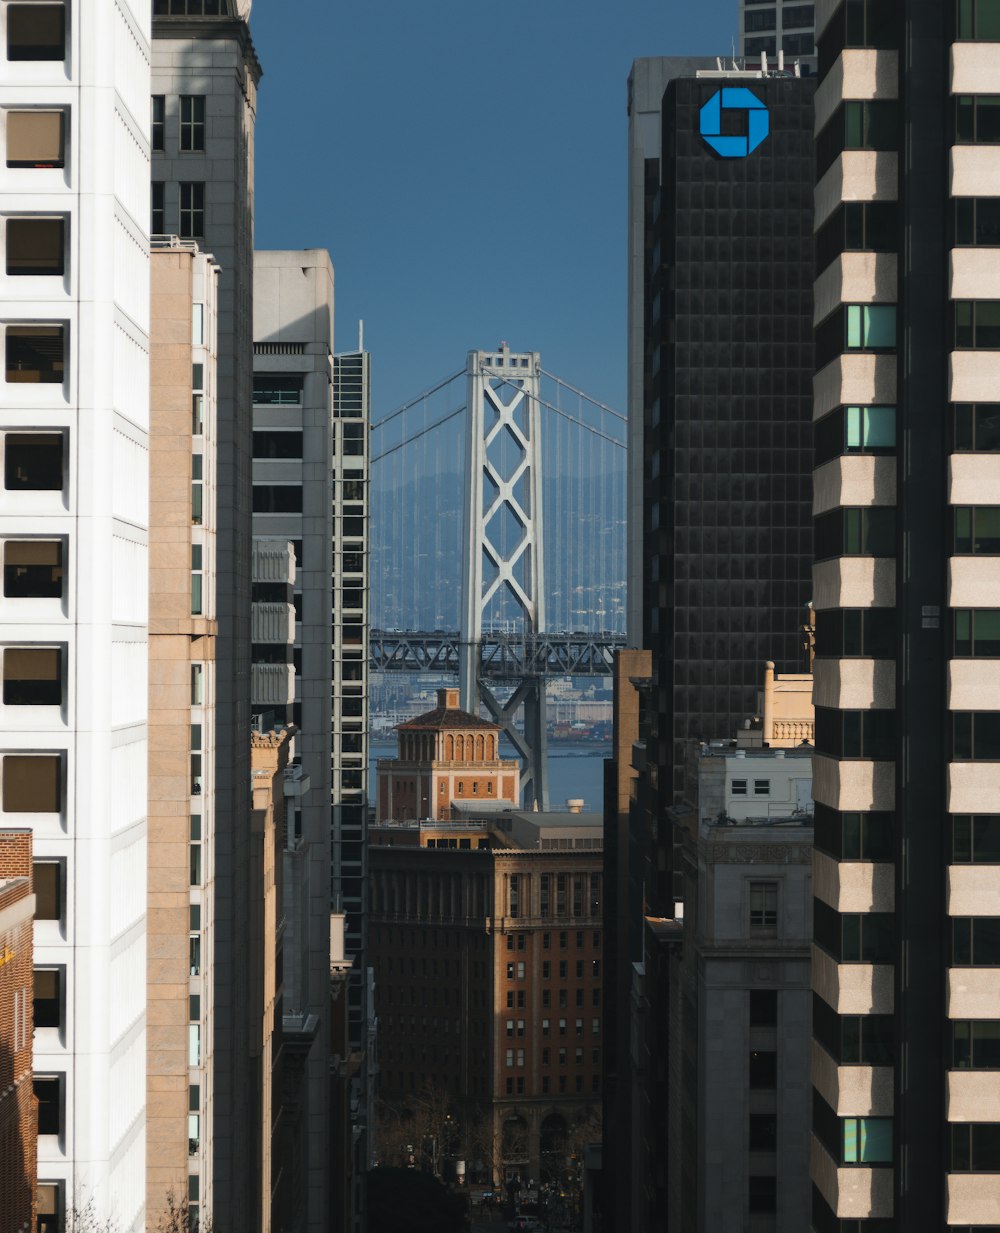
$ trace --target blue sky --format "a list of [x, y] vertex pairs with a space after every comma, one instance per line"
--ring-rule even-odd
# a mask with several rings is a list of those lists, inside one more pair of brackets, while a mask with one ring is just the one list
[[545, 368], [622, 411], [625, 403], [625, 328], [626, 78], [635, 56], [668, 54], [729, 54], [737, 23], [737, 0], [513, 0], [492, 4], [477, 0], [256, 0], [250, 24], [265, 73], [259, 93], [256, 154], [256, 244], [262, 248], [327, 247], [336, 268], [336, 348], [341, 351], [356, 347], [358, 317], [365, 320], [365, 345], [373, 354], [373, 410], [376, 418], [464, 365], [466, 350], [507, 340], [514, 349], [538, 349]]

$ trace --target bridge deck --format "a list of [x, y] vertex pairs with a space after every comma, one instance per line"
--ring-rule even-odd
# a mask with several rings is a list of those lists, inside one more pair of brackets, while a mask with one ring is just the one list
[[[532, 677], [585, 676], [611, 676], [614, 651], [625, 647], [624, 635], [611, 632], [589, 633], [576, 631], [525, 636], [513, 634], [484, 634], [480, 644], [480, 675], [482, 679], [514, 681]], [[372, 630], [370, 636], [370, 667], [372, 671], [428, 672], [458, 674], [462, 644], [458, 633], [447, 631], [398, 631]]]

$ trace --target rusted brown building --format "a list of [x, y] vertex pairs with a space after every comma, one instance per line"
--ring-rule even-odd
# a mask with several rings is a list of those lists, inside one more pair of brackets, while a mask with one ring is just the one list
[[0, 1228], [11, 1233], [26, 1233], [35, 1230], [37, 1129], [37, 1104], [33, 1090], [32, 1038], [34, 1025], [33, 1002], [33, 921], [35, 902], [32, 883], [32, 838], [30, 830], [0, 830]]
[[452, 820], [421, 823], [385, 819], [370, 831], [370, 932], [379, 1025], [380, 1098], [390, 1106], [444, 1098], [457, 1126], [450, 1152], [465, 1159], [471, 1176], [479, 1172], [495, 1182], [512, 1176], [539, 1179], [563, 1172], [576, 1133], [586, 1126], [592, 1138], [601, 1103], [602, 995], [602, 817], [593, 813], [546, 814], [495, 809], [476, 820], [475, 806], [454, 804]]

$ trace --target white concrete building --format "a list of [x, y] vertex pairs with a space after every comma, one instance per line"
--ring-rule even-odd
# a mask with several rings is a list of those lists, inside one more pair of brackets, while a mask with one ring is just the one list
[[0, 805], [6, 825], [31, 826], [39, 880], [55, 890], [56, 911], [36, 924], [35, 963], [58, 972], [60, 1021], [35, 1035], [35, 1065], [41, 1117], [37, 1167], [46, 1202], [64, 1211], [92, 1203], [95, 1214], [125, 1231], [144, 1226], [146, 967], [146, 721], [149, 332], [149, 5], [135, 0], [67, 0], [63, 3], [6, 3], [0, 40], [0, 216], [0, 326], [4, 335], [5, 373], [0, 389], [3, 479], [0, 491], [0, 551], [4, 560], [0, 634], [4, 679], [0, 745]]

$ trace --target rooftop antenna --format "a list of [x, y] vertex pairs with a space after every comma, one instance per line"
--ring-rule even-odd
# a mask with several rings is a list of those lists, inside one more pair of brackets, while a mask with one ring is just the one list
[[778, 49], [778, 69], [779, 73], [783, 73], [785, 68], [784, 57], [784, 49]]
[[363, 342], [363, 319], [359, 319], [359, 325], [358, 336], [359, 340], [358, 345], [358, 352], [362, 353], [364, 349]]

